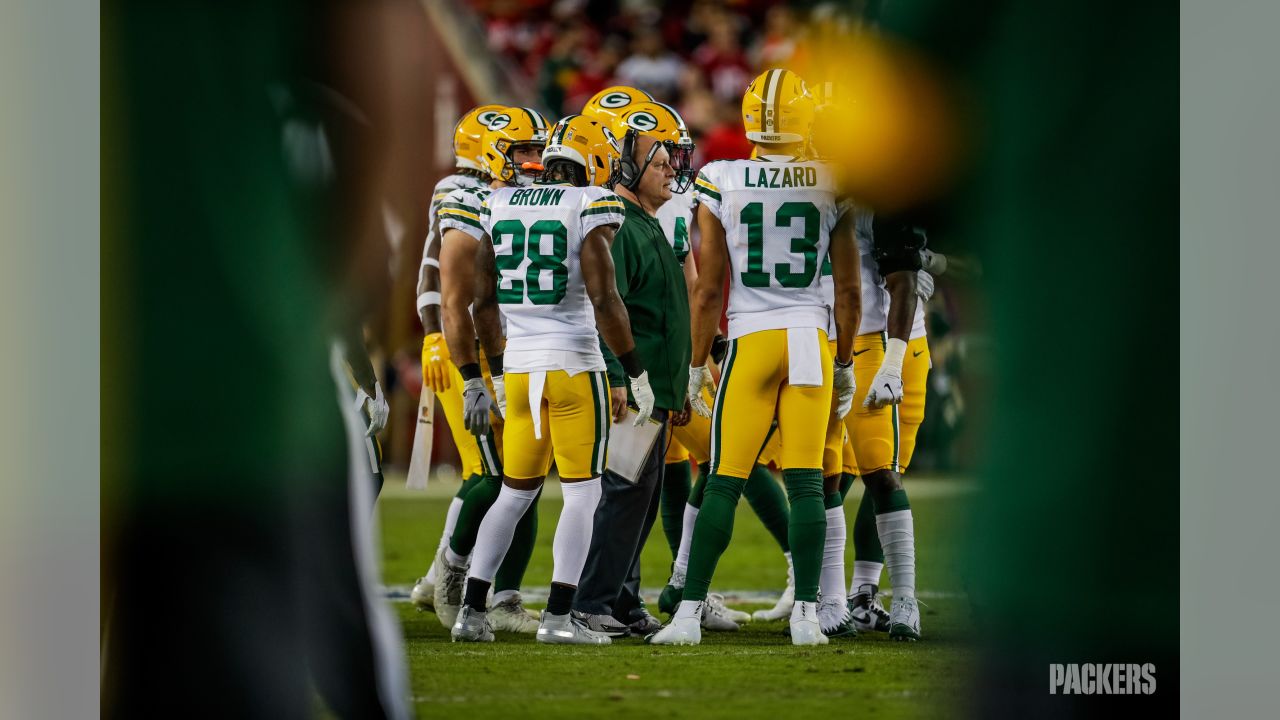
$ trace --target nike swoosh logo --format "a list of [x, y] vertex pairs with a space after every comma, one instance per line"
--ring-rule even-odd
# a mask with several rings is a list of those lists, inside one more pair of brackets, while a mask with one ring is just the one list
[[913, 353], [913, 357], [919, 357], [924, 351], [922, 350]]
[[866, 352], [870, 350], [870, 348], [859, 351], [855, 351], [851, 354], [854, 356], [857, 356]]

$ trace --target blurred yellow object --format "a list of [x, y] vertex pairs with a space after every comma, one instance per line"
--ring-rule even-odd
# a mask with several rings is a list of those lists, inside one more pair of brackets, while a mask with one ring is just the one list
[[542, 159], [544, 167], [550, 167], [553, 160], [566, 159], [584, 167], [588, 185], [605, 186], [609, 181], [618, 153], [610, 133], [603, 124], [584, 115], [570, 115], [560, 120], [553, 129]]
[[437, 332], [428, 334], [423, 339], [422, 366], [424, 385], [437, 394], [449, 389], [451, 383], [451, 357], [446, 343], [441, 333]]
[[514, 183], [519, 172], [510, 155], [511, 148], [522, 145], [532, 145], [542, 148], [547, 144], [549, 124], [544, 116], [531, 108], [519, 107], [507, 107], [492, 117], [480, 142], [482, 169], [492, 177], [507, 183]]
[[788, 70], [775, 68], [764, 72], [752, 81], [742, 98], [742, 116], [747, 138], [754, 143], [785, 144], [809, 142], [815, 113], [815, 102], [800, 76]]
[[612, 128], [623, 112], [634, 104], [653, 100], [652, 96], [641, 90], [626, 86], [611, 86], [597, 93], [585, 105], [581, 114], [602, 123], [606, 127]]
[[484, 172], [481, 139], [492, 119], [507, 109], [503, 105], [490, 104], [477, 107], [464, 114], [455, 126], [453, 142], [456, 166]]
[[935, 73], [913, 52], [887, 39], [862, 36], [851, 38], [826, 34], [813, 39], [804, 59], [809, 86], [819, 97], [818, 117], [814, 124], [812, 144], [817, 153], [837, 171], [843, 187], [855, 199], [881, 211], [890, 211], [926, 201], [940, 193], [949, 177], [957, 156], [955, 117]]

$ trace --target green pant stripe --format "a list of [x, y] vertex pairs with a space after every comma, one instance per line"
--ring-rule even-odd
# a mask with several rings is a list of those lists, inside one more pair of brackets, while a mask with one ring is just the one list
[[725, 389], [728, 384], [733, 364], [736, 358], [737, 338], [729, 342], [720, 382], [715, 401], [712, 422], [712, 432], [710, 453], [711, 457], [710, 462], [711, 474], [718, 473], [721, 448], [721, 422]]
[[607, 429], [607, 415], [602, 408], [605, 404], [603, 398], [603, 380], [604, 374], [600, 372], [592, 372], [591, 376], [593, 405], [595, 413], [595, 438], [593, 444], [591, 464], [592, 472], [596, 475], [602, 474], [604, 470], [604, 462], [606, 455]]

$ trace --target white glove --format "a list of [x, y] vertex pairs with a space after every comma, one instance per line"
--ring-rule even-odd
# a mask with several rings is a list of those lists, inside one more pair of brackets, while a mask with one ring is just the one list
[[650, 418], [656, 403], [655, 396], [649, 382], [647, 370], [635, 378], [628, 378], [632, 395], [638, 407], [637, 416], [633, 425], [639, 427]]
[[[489, 415], [491, 411], [496, 411], [490, 392], [482, 377], [476, 377], [465, 381], [463, 392], [463, 413], [464, 427], [473, 434], [479, 437], [488, 434], [491, 424]], [[497, 415], [502, 416], [499, 410]]]
[[863, 408], [878, 408], [902, 403], [903, 385], [901, 377], [901, 370], [907, 344], [904, 340], [890, 337], [886, 344], [884, 359], [869, 388], [863, 404]]
[[946, 256], [940, 253], [936, 253], [926, 249], [920, 251], [922, 269], [934, 275], [940, 275], [945, 273], [948, 264]]
[[842, 365], [838, 360], [834, 362], [833, 375], [833, 389], [837, 399], [836, 416], [842, 419], [850, 412], [856, 391], [856, 384], [852, 361], [846, 365]]
[[505, 380], [503, 375], [492, 376], [492, 382], [495, 400], [499, 409], [499, 417], [505, 418], [506, 410]]
[[922, 270], [917, 272], [916, 289], [916, 293], [920, 300], [924, 302], [930, 300], [935, 291], [935, 282], [933, 276]]
[[705, 365], [694, 367], [690, 366], [688, 385], [688, 397], [691, 408], [700, 416], [710, 418], [712, 414], [712, 410], [701, 395], [704, 388], [709, 389], [711, 396], [715, 398], [716, 387], [710, 371]]
[[364, 389], [360, 388], [356, 396], [355, 407], [358, 412], [362, 410], [368, 412], [369, 422], [365, 437], [373, 437], [384, 429], [389, 416], [389, 407], [380, 384], [375, 381], [375, 395], [371, 398]]

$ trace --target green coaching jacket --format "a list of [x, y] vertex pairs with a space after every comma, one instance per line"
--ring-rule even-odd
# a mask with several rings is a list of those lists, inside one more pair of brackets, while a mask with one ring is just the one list
[[[690, 311], [683, 270], [657, 220], [631, 201], [621, 197], [625, 210], [625, 218], [613, 241], [611, 252], [615, 267], [617, 287], [627, 309], [638, 355], [648, 373], [657, 408], [678, 411], [683, 410], [686, 400], [691, 349]], [[628, 387], [626, 376], [619, 362], [602, 342], [611, 387]]]

